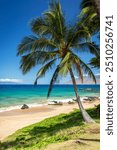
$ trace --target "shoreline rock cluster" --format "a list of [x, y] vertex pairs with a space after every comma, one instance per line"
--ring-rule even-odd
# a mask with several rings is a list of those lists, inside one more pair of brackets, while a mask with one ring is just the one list
[[[77, 100], [75, 99], [71, 99], [73, 100], [70, 100], [66, 102], [64, 101], [65, 102], [55, 100], [51, 101], [48, 102], [48, 105], [63, 105], [65, 103], [69, 104], [73, 104], [77, 102]], [[86, 102], [90, 101], [89, 102], [93, 101], [97, 99], [101, 99], [98, 97], [90, 97], [92, 96], [88, 97], [89, 96], [85, 97], [86, 98], [82, 99], [82, 101]], [[23, 104], [21, 108], [22, 109], [29, 109], [29, 106], [27, 104]]]

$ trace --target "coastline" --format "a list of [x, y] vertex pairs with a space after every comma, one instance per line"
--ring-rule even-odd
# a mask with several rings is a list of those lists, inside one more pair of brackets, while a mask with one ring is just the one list
[[[51, 117], [58, 115], [62, 113], [68, 113], [75, 109], [79, 108], [78, 107], [77, 103], [73, 104], [69, 104], [65, 103], [61, 106], [57, 105], [48, 105], [36, 107], [33, 107], [25, 110], [17, 109], [12, 110], [8, 111], [0, 112], [0, 140], [3, 140], [8, 136], [12, 134], [19, 129], [37, 122], [39, 122], [46, 118]], [[83, 105], [85, 108], [89, 108], [94, 107], [94, 106], [99, 104], [99, 99], [96, 99], [92, 101], [83, 101]]]
[[[48, 100], [47, 97], [48, 85], [36, 85], [38, 86], [30, 85], [0, 85], [0, 112], [9, 111], [15, 109], [20, 109], [24, 103], [30, 107], [35, 107], [45, 105], [50, 101], [57, 101], [66, 102], [70, 101], [75, 98], [73, 87], [73, 85], [54, 85], [54, 87], [50, 98]], [[82, 84], [84, 85], [78, 85], [79, 87], [79, 94], [82, 101], [82, 98], [89, 97], [99, 97], [100, 93], [99, 88], [100, 90], [100, 86], [98, 85], [86, 85]]]
[[[59, 98], [59, 101], [58, 99], [54, 99], [54, 97], [52, 100], [52, 98], [46, 102], [43, 101], [39, 103], [29, 103], [25, 102], [23, 103], [29, 106], [29, 108], [33, 108], [37, 107], [46, 106], [53, 101], [59, 102], [63, 102], [61, 103], [65, 104], [69, 102], [74, 102], [74, 98], [75, 99], [73, 96], [72, 98], [62, 99]], [[18, 109], [22, 109], [20, 108], [24, 105], [22, 104], [18, 105], [14, 105], [12, 106], [2, 107], [0, 109], [0, 113], [3, 112], [10, 111]], [[93, 98], [91, 99], [93, 99], [97, 98], [98, 100], [99, 96], [94, 97], [94, 96], [82, 96], [84, 97], [80, 97], [81, 101], [85, 101], [85, 100], [90, 98], [91, 97]]]

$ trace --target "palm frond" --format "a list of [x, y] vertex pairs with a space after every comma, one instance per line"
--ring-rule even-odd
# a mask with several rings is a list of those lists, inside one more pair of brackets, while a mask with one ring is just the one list
[[88, 76], [92, 78], [94, 82], [95, 83], [96, 83], [96, 79], [94, 74], [88, 65], [85, 63], [80, 59], [80, 62], [82, 67], [84, 71], [84, 73], [88, 74]]
[[[76, 67], [78, 74], [81, 79], [82, 83], [84, 78], [83, 76], [83, 73], [87, 73], [93, 80], [96, 84], [96, 80], [95, 76], [89, 66], [76, 55], [71, 51], [71, 56], [70, 61], [73, 60], [71, 61], [75, 62]], [[73, 64], [74, 66], [74, 63]]]
[[65, 47], [69, 48], [67, 47], [71, 47], [75, 45], [77, 45], [75, 44], [83, 41], [85, 41], [83, 40], [89, 41], [91, 37], [91, 36], [88, 30], [84, 27], [83, 26], [79, 27], [78, 26], [77, 24], [76, 27], [71, 28], [68, 33], [67, 38], [67, 46]]
[[100, 55], [100, 50], [99, 45], [94, 42], [89, 42], [85, 41], [87, 42], [79, 43], [73, 46], [76, 50], [76, 51], [80, 52], [84, 52], [82, 53], [87, 52], [88, 52], [92, 54], [94, 54], [94, 55], [99, 57]]
[[79, 16], [80, 16], [80, 22], [85, 26], [87, 26], [90, 32], [90, 33], [94, 34], [98, 32], [99, 32], [100, 28], [100, 17], [99, 12], [100, 14], [99, 8], [99, 4], [98, 6], [95, 0], [82, 0], [81, 5], [81, 12]]
[[21, 59], [21, 63], [20, 67], [22, 70], [22, 71], [24, 74], [31, 70], [33, 67], [37, 65], [46, 63], [48, 61], [53, 59], [57, 57], [58, 53], [58, 51], [51, 52], [41, 51], [35, 51], [37, 52], [33, 52], [28, 54], [24, 56], [23, 55]]
[[79, 57], [76, 55], [71, 51], [69, 51], [70, 55], [69, 53], [70, 56], [68, 60], [68, 63], [69, 61], [71, 65], [69, 65], [68, 69], [72, 68], [73, 66], [73, 70], [77, 72], [78, 75], [81, 80], [82, 83], [84, 79], [83, 77], [83, 73], [82, 68], [81, 66]]
[[78, 75], [81, 80], [82, 84], [84, 80], [83, 72], [81, 67], [80, 62], [77, 58], [75, 61], [76, 72], [77, 70]]
[[21, 61], [20, 69], [22, 70], [23, 74], [25, 74], [33, 68], [36, 64], [36, 60], [32, 58], [31, 54], [27, 54], [29, 55], [22, 56]]
[[36, 34], [39, 35], [43, 35], [43, 33], [48, 32], [48, 33], [52, 31], [50, 30], [52, 30], [50, 26], [48, 26], [48, 25], [44, 19], [44, 18], [39, 17], [34, 19], [33, 19], [30, 24], [31, 26], [32, 31]]
[[36, 42], [38, 38], [35, 36], [26, 36], [28, 37], [24, 37], [20, 44], [18, 46], [18, 50], [17, 55], [21, 55], [28, 52], [32, 51], [32, 46], [35, 42], [35, 40]]
[[52, 3], [50, 3], [50, 12], [46, 12], [44, 13], [46, 17], [45, 17], [47, 21], [48, 19], [50, 23], [51, 21], [51, 25], [53, 25], [53, 27], [57, 33], [59, 37], [60, 39], [60, 37], [63, 38], [65, 31], [66, 27], [65, 26], [65, 19], [62, 11], [61, 6], [59, 1], [52, 1]]
[[60, 41], [62, 37], [63, 39], [64, 34], [63, 34], [65, 31], [65, 21], [64, 16], [62, 12], [60, 3], [58, 2], [53, 1], [49, 6], [50, 6], [49, 10], [44, 13], [43, 14], [43, 18], [39, 17], [40, 18], [33, 19], [31, 23], [32, 31], [38, 35], [44, 35], [52, 37], [54, 40], [59, 41]]
[[80, 5], [81, 10], [82, 9], [88, 6], [92, 6], [93, 5], [92, 0], [82, 0], [81, 4]]
[[50, 95], [50, 92], [51, 94], [53, 84], [56, 82], [59, 72], [59, 68], [60, 70], [59, 66], [60, 65], [58, 65], [54, 73], [50, 82], [48, 91], [47, 96], [48, 99]]
[[33, 51], [31, 52], [35, 51], [39, 51], [45, 49], [48, 51], [52, 50], [51, 51], [55, 49], [57, 46], [54, 42], [53, 40], [50, 40], [46, 38], [42, 37], [38, 38], [33, 36], [28, 36], [30, 37], [25, 37], [22, 41], [18, 48], [18, 52], [17, 55], [20, 55]]
[[55, 61], [58, 59], [54, 59], [52, 60], [42, 67], [41, 68], [38, 72], [37, 75], [36, 79], [34, 83], [34, 85], [38, 85], [37, 84], [38, 79], [44, 76], [46, 72], [50, 69], [52, 69], [52, 68], [55, 63]]
[[57, 81], [58, 76], [62, 75], [60, 76], [66, 76], [66, 75], [69, 71], [70, 66], [71, 68], [72, 62], [73, 61], [69, 61], [70, 59], [70, 53], [68, 52], [67, 54], [61, 61], [57, 67], [54, 73], [50, 82], [49, 88], [48, 92], [47, 97], [49, 97], [52, 89], [53, 84]]
[[91, 8], [90, 7], [86, 7], [81, 10], [83, 11], [81, 11], [79, 16], [80, 18], [84, 15], [88, 13]]
[[100, 68], [100, 57], [93, 57], [90, 61], [89, 65], [93, 66], [91, 67], [94, 68]]
[[33, 46], [33, 50], [34, 49], [38, 48], [39, 50], [42, 49], [46, 49], [48, 51], [52, 51], [57, 48], [57, 46], [53, 40], [50, 40], [44, 37], [39, 38], [37, 41], [36, 40]]

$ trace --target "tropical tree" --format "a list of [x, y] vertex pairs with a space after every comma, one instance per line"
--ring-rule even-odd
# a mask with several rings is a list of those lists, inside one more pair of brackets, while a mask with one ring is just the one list
[[69, 73], [71, 77], [73, 84], [77, 102], [82, 115], [85, 122], [94, 122], [87, 112], [84, 109], [79, 96], [75, 78], [74, 76], [74, 72], [78, 74], [82, 81], [83, 81], [83, 73], [87, 73], [96, 83], [96, 81], [95, 77], [92, 71], [89, 67], [78, 55], [78, 50], [82, 52], [83, 51], [87, 51], [98, 55], [98, 52], [93, 42], [93, 45], [90, 40], [90, 36], [89, 32], [76, 24], [73, 26], [69, 26], [66, 20], [62, 11], [61, 6], [59, 1], [52, 1], [49, 6], [49, 10], [45, 12], [44, 13], [42, 17], [39, 17], [35, 19], [31, 22], [31, 27], [34, 34], [33, 36], [29, 36], [25, 37], [19, 45], [18, 48], [18, 52], [17, 54], [21, 56], [21, 64], [20, 68], [24, 74], [37, 65], [42, 65], [37, 74], [36, 81], [35, 79], [35, 84], [37, 84], [38, 79], [44, 76], [46, 72], [50, 69], [54, 69], [54, 72], [51, 79], [48, 91], [47, 97], [49, 97], [52, 89], [53, 84], [57, 81], [59, 77], [65, 76]]

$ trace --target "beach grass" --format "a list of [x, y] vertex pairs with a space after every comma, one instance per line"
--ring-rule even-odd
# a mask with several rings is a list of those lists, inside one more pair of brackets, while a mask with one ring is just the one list
[[[61, 149], [62, 144], [63, 146], [62, 150], [66, 150], [66, 149], [70, 148], [70, 144], [73, 148], [71, 149], [73, 150], [77, 149], [77, 145], [79, 148], [79, 150], [85, 150], [86, 147], [89, 147], [88, 150], [93, 150], [90, 148], [93, 148], [97, 150], [99, 149], [99, 131], [100, 133], [99, 126], [99, 116], [100, 116], [95, 107], [87, 110], [88, 112], [91, 116], [96, 122], [95, 124], [85, 124], [82, 117], [81, 113], [77, 109], [72, 112], [68, 114], [61, 114], [57, 116], [46, 119], [40, 122], [21, 129], [16, 132], [3, 141], [0, 145], [0, 150], [8, 150], [6, 149], [15, 150], [36, 150], [41, 149], [39, 150], [45, 149], [50, 150], [48, 149], [53, 149], [57, 150]], [[98, 148], [96, 149], [95, 148], [96, 146]]]

